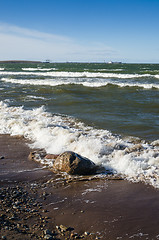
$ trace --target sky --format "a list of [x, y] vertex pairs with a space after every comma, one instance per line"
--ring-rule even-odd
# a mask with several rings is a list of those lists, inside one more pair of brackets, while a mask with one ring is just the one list
[[48, 59], [53, 62], [64, 62], [68, 61], [83, 62], [98, 62], [119, 61], [129, 63], [159, 63], [159, 0], [1, 0], [0, 5], [1, 12], [0, 17], [0, 60], [35, 60], [44, 61]]

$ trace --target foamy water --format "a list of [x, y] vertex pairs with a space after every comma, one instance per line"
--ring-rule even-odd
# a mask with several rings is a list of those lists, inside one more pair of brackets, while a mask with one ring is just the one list
[[[0, 103], [0, 134], [21, 135], [33, 142], [30, 146], [34, 148], [44, 148], [49, 153], [58, 154], [68, 150], [74, 151], [90, 159], [96, 163], [101, 165], [115, 173], [121, 174], [124, 177], [132, 181], [144, 181], [144, 182], [152, 185], [157, 188], [159, 187], [159, 140], [151, 143], [147, 143], [138, 139], [130, 137], [124, 139], [119, 136], [113, 134], [109, 131], [96, 129], [85, 125], [81, 122], [77, 121], [73, 118], [49, 114], [43, 107], [31, 110], [24, 110], [23, 107], [10, 107], [2, 101]], [[47, 164], [51, 166], [52, 164], [49, 159]]]
[[[112, 78], [127, 79], [136, 78], [151, 77], [151, 74], [132, 74], [116, 73], [112, 73], [94, 72], [86, 72], [88, 71], [81, 72], [77, 72], [61, 71], [57, 71], [49, 72], [51, 71], [41, 72], [33, 72], [37, 70], [33, 69], [35, 70], [32, 72], [28, 70], [28, 71], [17, 72], [7, 71], [1, 72], [1, 75], [11, 75], [15, 76], [24, 75], [42, 76], [47, 77], [74, 77], [72, 78], [77, 77], [75, 78], [79, 77], [98, 78]], [[159, 75], [154, 75], [153, 77], [159, 78]], [[44, 71], [46, 70], [41, 69]]]
[[101, 87], [106, 86], [109, 84], [116, 86], [123, 87], [138, 87], [147, 89], [154, 88], [159, 89], [159, 82], [158, 84], [152, 83], [142, 83], [135, 81], [136, 82], [132, 82], [128, 80], [124, 81], [120, 81], [120, 82], [116, 80], [106, 79], [94, 78], [96, 79], [88, 78], [73, 78], [74, 77], [67, 79], [68, 78], [52, 79], [18, 79], [6, 78], [2, 78], [1, 80], [6, 82], [11, 83], [26, 85], [35, 85], [52, 86], [67, 85], [71, 84], [82, 85], [88, 87]]
[[56, 70], [56, 68], [41, 68], [37, 67], [39, 68], [22, 68], [23, 71], [47, 71]]
[[[121, 175], [126, 179], [133, 181], [142, 181], [157, 188], [159, 187], [159, 118], [158, 114], [159, 104], [159, 65], [144, 64], [124, 64], [82, 63], [22, 64], [1, 64], [0, 69], [0, 134], [21, 135], [32, 141], [31, 147], [36, 148], [43, 148], [49, 153], [58, 154], [68, 150], [74, 151], [113, 172]], [[47, 165], [52, 166], [52, 162], [47, 159]], [[43, 161], [39, 159], [43, 165]]]

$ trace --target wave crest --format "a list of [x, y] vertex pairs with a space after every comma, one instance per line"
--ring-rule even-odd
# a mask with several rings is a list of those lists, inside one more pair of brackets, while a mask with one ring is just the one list
[[135, 81], [123, 80], [118, 81], [118, 80], [105, 79], [101, 79], [97, 78], [96, 79], [88, 78], [64, 78], [52, 79], [48, 78], [44, 79], [21, 79], [5, 78], [0, 79], [5, 82], [13, 83], [13, 84], [32, 85], [38, 85], [53, 86], [66, 85], [73, 84], [78, 85], [82, 85], [86, 87], [101, 87], [109, 85], [107, 84], [120, 87], [135, 87], [139, 88], [150, 89], [154, 88], [159, 89], [159, 83], [151, 83]]

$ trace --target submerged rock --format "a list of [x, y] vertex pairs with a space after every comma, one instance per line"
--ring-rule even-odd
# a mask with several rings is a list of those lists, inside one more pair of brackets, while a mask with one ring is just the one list
[[45, 151], [46, 150], [36, 150], [38, 151], [34, 151], [30, 152], [30, 153], [28, 157], [29, 160], [33, 160], [38, 161], [36, 160], [42, 159], [47, 155]]
[[55, 159], [60, 155], [58, 154], [47, 154], [45, 157], [45, 159]]
[[71, 151], [67, 151], [59, 155], [54, 162], [53, 167], [54, 169], [58, 171], [65, 172], [72, 175], [88, 175], [95, 174], [97, 171], [98, 167], [90, 160], [81, 156], [76, 153]]
[[29, 156], [28, 157], [29, 160], [35, 160], [36, 161], [40, 159], [47, 159], [45, 160], [49, 159], [53, 159], [53, 160], [57, 158], [59, 155], [60, 154], [47, 154], [45, 150], [41, 149], [39, 150], [38, 150], [30, 152]]
[[142, 144], [135, 144], [135, 145], [131, 147], [127, 147], [125, 150], [125, 153], [128, 154], [134, 152], [142, 152], [140, 151], [144, 150], [144, 148]]

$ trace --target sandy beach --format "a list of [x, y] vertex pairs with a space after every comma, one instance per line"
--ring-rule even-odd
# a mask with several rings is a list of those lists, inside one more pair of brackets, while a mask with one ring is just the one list
[[41, 165], [33, 161], [27, 159], [31, 150], [26, 144], [26, 140], [21, 137], [12, 137], [8, 135], [0, 135], [0, 210], [0, 217], [1, 239], [105, 239], [109, 240], [120, 239], [159, 239], [159, 231], [158, 229], [159, 217], [158, 213], [159, 209], [159, 192], [152, 187], [141, 183], [133, 183], [123, 180], [111, 180], [96, 178], [90, 179], [90, 177], [72, 179], [67, 176], [63, 176], [60, 174], [56, 174], [48, 169], [44, 169]]

